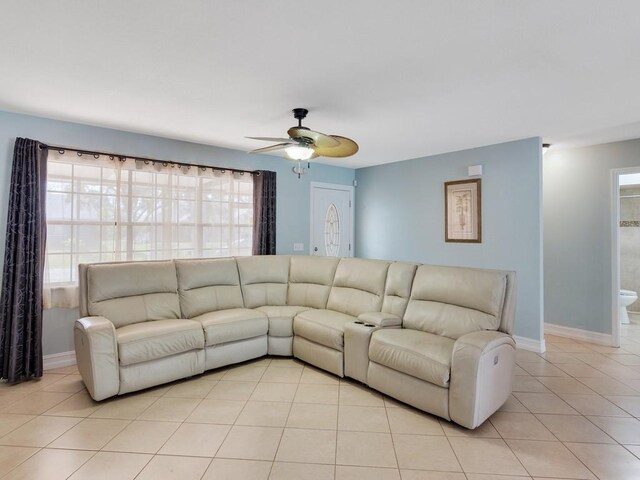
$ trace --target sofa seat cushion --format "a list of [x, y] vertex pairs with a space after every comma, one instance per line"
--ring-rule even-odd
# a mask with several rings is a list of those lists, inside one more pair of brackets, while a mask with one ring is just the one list
[[346, 323], [355, 321], [356, 317], [331, 310], [308, 310], [297, 315], [294, 319], [293, 327], [295, 335], [339, 351], [344, 351], [344, 327]]
[[257, 310], [241, 308], [228, 309], [205, 313], [191, 319], [199, 322], [204, 330], [205, 346], [212, 346], [234, 341], [247, 339], [267, 334], [268, 330], [268, 323], [267, 316], [263, 313]]
[[118, 345], [119, 361], [121, 366], [125, 366], [162, 358], [176, 354], [204, 348], [204, 336], [201, 325], [197, 322], [183, 319], [169, 319], [149, 321], [125, 326], [116, 329], [116, 338]]
[[417, 330], [407, 329], [382, 329], [373, 333], [369, 349], [369, 357], [371, 361], [448, 389], [453, 348], [455, 341], [449, 338]]
[[298, 306], [263, 306], [256, 309], [268, 316], [269, 328], [268, 335], [274, 337], [289, 337], [293, 335], [293, 318], [300, 313], [310, 309], [310, 307]]

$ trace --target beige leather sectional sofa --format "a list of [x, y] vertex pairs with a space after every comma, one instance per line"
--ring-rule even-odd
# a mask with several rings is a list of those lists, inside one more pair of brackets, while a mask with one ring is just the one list
[[207, 370], [268, 355], [293, 356], [337, 375], [351, 377], [405, 403], [470, 428], [476, 428], [505, 402], [511, 391], [515, 359], [515, 344], [511, 336], [515, 306], [515, 276], [513, 272], [412, 264], [361, 259], [306, 256], [257, 256], [232, 258], [80, 265], [80, 319], [75, 323], [74, 336], [79, 371], [93, 399], [99, 400], [201, 373]]

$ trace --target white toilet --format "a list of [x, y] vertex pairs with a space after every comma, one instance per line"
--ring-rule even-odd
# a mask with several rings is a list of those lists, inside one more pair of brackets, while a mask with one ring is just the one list
[[619, 318], [621, 324], [629, 324], [630, 322], [627, 310], [627, 307], [633, 303], [638, 299], [637, 292], [633, 291], [621, 289], [619, 296]]

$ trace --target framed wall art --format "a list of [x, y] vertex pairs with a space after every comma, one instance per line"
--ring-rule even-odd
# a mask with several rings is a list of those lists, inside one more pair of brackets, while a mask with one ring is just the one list
[[481, 243], [482, 236], [481, 205], [481, 179], [473, 179], [471, 180], [464, 180], [445, 182], [445, 242]]

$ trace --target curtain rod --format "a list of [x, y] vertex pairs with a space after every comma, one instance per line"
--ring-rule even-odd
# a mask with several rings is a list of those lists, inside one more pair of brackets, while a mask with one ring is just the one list
[[81, 149], [72, 147], [48, 145], [40, 142], [39, 148], [42, 149], [55, 150], [62, 154], [66, 151], [71, 151], [76, 152], [79, 156], [86, 155], [90, 155], [96, 158], [100, 156], [107, 156], [111, 158], [128, 159], [139, 160], [145, 162], [154, 162], [171, 165], [191, 167], [192, 166], [207, 169], [217, 170], [223, 172], [229, 171], [242, 174], [247, 173], [258, 176], [260, 175], [260, 171], [256, 170], [252, 171], [248, 170], [229, 168], [224, 168], [207, 165], [194, 164], [149, 158], [129, 155]]

